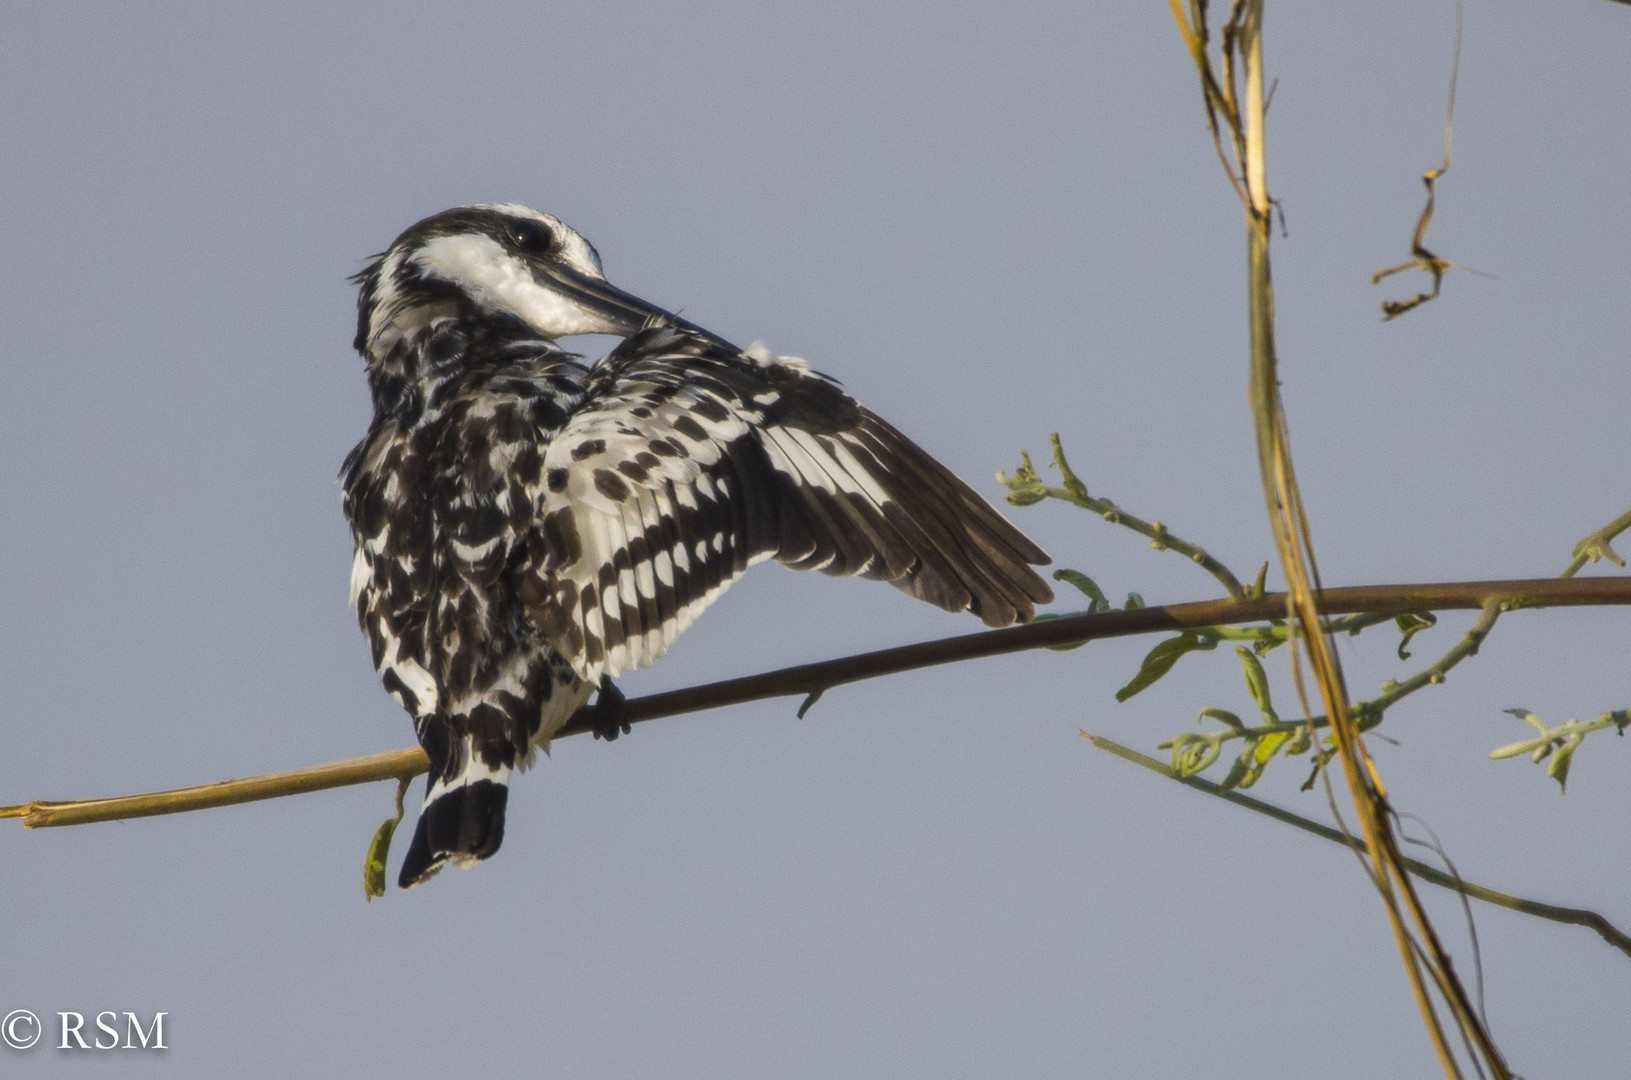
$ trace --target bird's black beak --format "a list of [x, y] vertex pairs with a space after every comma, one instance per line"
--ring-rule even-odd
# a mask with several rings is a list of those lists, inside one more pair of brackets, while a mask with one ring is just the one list
[[548, 280], [551, 290], [577, 307], [580, 314], [594, 327], [581, 332], [607, 334], [626, 337], [648, 327], [665, 326], [691, 332], [734, 349], [734, 345], [673, 313], [619, 288], [602, 278], [586, 274], [557, 260], [537, 263], [537, 270]]

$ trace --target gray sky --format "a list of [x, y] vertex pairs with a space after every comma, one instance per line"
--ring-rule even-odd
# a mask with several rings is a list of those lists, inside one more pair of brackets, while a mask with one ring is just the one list
[[[1243, 230], [1203, 128], [1195, 80], [1163, 3], [852, 5], [12, 5], [0, 51], [0, 677], [6, 686], [0, 800], [118, 794], [280, 769], [408, 745], [411, 724], [379, 687], [345, 598], [351, 554], [333, 476], [369, 418], [347, 275], [417, 217], [457, 203], [516, 199], [560, 215], [597, 244], [613, 281], [729, 336], [809, 358], [979, 486], [1059, 429], [1090, 488], [1201, 543], [1246, 575], [1269, 555], [1244, 399]], [[647, 724], [613, 746], [572, 738], [515, 786], [504, 852], [481, 868], [364, 905], [359, 881], [366, 839], [391, 807], [389, 784], [176, 817], [30, 833], [0, 821], [0, 1009], [168, 1012], [166, 1055], [0, 1051], [5, 1075], [251, 1076], [534, 1072], [594, 1077], [1426, 1076], [1436, 1071], [1377, 904], [1348, 854], [1110, 759], [1076, 737], [1084, 727], [1150, 750], [1209, 705], [1249, 710], [1234, 658], [1220, 649], [1124, 706], [1112, 699], [1152, 640], [968, 664], [834, 691], [800, 722], [790, 700]], [[1493, 279], [1453, 274], [1436, 304], [1384, 326], [1376, 305], [1419, 284], [1368, 285], [1369, 272], [1405, 258], [1426, 169], [1438, 163], [1451, 5], [1270, 5], [1271, 180], [1290, 227], [1274, 254], [1286, 401], [1322, 564], [1329, 584], [1556, 574], [1576, 540], [1627, 508], [1631, 242], [1630, 11], [1604, 2], [1469, 4], [1455, 150], [1429, 243]], [[1631, 751], [1599, 734], [1579, 752], [1566, 799], [1535, 765], [1485, 756], [1529, 729], [1500, 710], [1523, 705], [1556, 722], [1628, 705], [1623, 610], [1514, 614], [1446, 686], [1398, 707], [1373, 747], [1397, 805], [1427, 821], [1469, 879], [1631, 922], [1631, 840], [1622, 825]], [[1477, 907], [1491, 1024], [1516, 1069], [1533, 1078], [1631, 1074], [1623, 1014], [1631, 963], [1587, 932]], [[978, 628], [876, 585], [763, 568], [749, 575], [653, 670], [623, 680], [631, 695]], [[1156, 604], [1213, 596], [1210, 578], [1087, 515], [1047, 505], [1011, 514], [1059, 563]], [[1342, 647], [1356, 693], [1410, 671], [1376, 630]], [[1270, 769], [1257, 794], [1319, 817], [1301, 760]], [[1456, 905], [1430, 898], [1463, 973], [1473, 971]], [[1450, 647], [1467, 618], [1416, 639], [1418, 660]]]

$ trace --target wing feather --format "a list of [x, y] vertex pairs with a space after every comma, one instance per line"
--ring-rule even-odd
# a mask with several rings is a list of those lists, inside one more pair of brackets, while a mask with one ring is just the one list
[[593, 372], [585, 401], [546, 450], [535, 538], [523, 588], [534, 621], [581, 677], [590, 682], [653, 662], [750, 564], [771, 557], [797, 569], [881, 579], [948, 611], [971, 610], [994, 627], [1028, 619], [1053, 593], [1032, 568], [1048, 557], [956, 476], [825, 378], [797, 363], [751, 356], [687, 331], [657, 328], [632, 336]]

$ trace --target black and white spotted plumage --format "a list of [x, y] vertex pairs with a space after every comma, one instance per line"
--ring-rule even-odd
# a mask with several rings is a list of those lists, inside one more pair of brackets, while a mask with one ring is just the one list
[[[748, 565], [771, 557], [797, 569], [877, 578], [950, 611], [970, 610], [994, 627], [1028, 619], [1052, 592], [1030, 567], [1048, 558], [967, 486], [888, 424], [801, 362], [741, 349], [605, 283], [592, 247], [557, 220], [522, 206], [496, 205], [450, 210], [413, 226], [360, 276], [358, 347], [367, 361], [376, 417], [344, 472], [345, 509], [357, 544], [351, 592], [385, 686], [410, 713], [431, 763], [426, 800], [399, 878], [404, 888], [424, 880], [450, 859], [464, 865], [491, 855], [501, 843], [508, 778], [584, 703], [601, 680], [651, 663]], [[607, 358], [591, 368], [553, 343], [556, 337], [586, 331], [627, 335]]]

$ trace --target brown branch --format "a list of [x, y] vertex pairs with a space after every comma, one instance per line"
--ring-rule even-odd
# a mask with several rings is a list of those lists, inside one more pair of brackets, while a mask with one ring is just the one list
[[422, 749], [417, 746], [314, 766], [146, 794], [58, 802], [39, 800], [19, 805], [0, 807], [0, 817], [20, 817], [26, 828], [61, 826], [200, 810], [389, 779], [410, 778], [427, 770], [429, 762]]
[[[814, 696], [838, 686], [879, 676], [1061, 644], [1132, 635], [1283, 618], [1285, 595], [1269, 594], [1252, 601], [1215, 600], [1107, 613], [1071, 615], [1012, 628], [947, 638], [630, 699], [614, 711], [593, 717], [583, 712], [559, 732], [557, 738], [589, 732], [595, 724], [633, 723], [723, 706], [792, 695]], [[414, 775], [428, 768], [423, 752], [414, 747], [334, 763], [168, 791], [93, 800], [32, 802], [0, 808], [0, 817], [19, 817], [29, 829], [190, 811]], [[1493, 597], [1511, 608], [1568, 606], [1631, 605], [1631, 576], [1604, 576], [1337, 588], [1322, 591], [1318, 608], [1325, 615], [1360, 613], [1400, 614], [1433, 610], [1479, 609]]]

